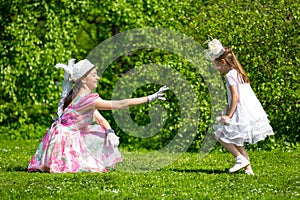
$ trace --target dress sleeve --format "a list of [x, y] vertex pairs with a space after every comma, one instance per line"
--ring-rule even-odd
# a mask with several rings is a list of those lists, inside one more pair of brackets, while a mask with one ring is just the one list
[[74, 104], [74, 108], [77, 110], [82, 110], [82, 109], [94, 106], [95, 100], [99, 98], [99, 95], [96, 93], [92, 93], [94, 94], [90, 94], [82, 97], [78, 97], [81, 98], [75, 103]]
[[226, 82], [227, 82], [229, 86], [233, 86], [237, 85], [238, 82], [237, 77], [237, 72], [236, 70], [233, 70], [229, 71], [226, 75]]
[[77, 112], [73, 113], [74, 116], [73, 119], [78, 129], [83, 129], [94, 122], [93, 114], [95, 110], [95, 100], [100, 97], [99, 96], [97, 93], [93, 93], [85, 96], [80, 96], [76, 98], [72, 105], [73, 110]]

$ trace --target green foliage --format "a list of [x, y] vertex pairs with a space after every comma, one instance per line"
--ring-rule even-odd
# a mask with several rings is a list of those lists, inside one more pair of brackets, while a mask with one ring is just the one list
[[[252, 163], [252, 167], [256, 175], [254, 177], [246, 175], [241, 171], [230, 175], [227, 170], [233, 165], [234, 160], [229, 153], [221, 153], [216, 151], [204, 157], [200, 157], [198, 153], [186, 153], [175, 162], [168, 166], [160, 170], [148, 172], [124, 171], [120, 170], [117, 165], [116, 170], [105, 174], [97, 173], [71, 173], [59, 174], [37, 173], [27, 173], [26, 168], [37, 147], [39, 141], [26, 141], [2, 141], [0, 148], [0, 174], [1, 178], [0, 187], [0, 191], [1, 199], [108, 199], [219, 199], [299, 199], [299, 186], [300, 170], [295, 166], [299, 166], [300, 147], [291, 151], [282, 151], [278, 149], [271, 151], [259, 151], [249, 152]], [[129, 155], [123, 163], [132, 164], [135, 159], [135, 154], [121, 150], [123, 155]]]
[[86, 4], [81, 1], [72, 1], [34, 2], [30, 1], [21, 3], [17, 1], [1, 1], [1, 31], [0, 35], [1, 41], [0, 48], [2, 59], [0, 60], [1, 72], [1, 77], [0, 120], [1, 126], [5, 126], [10, 128], [9, 133], [2, 130], [2, 134], [7, 134], [14, 138], [20, 134], [24, 137], [30, 137], [34, 135], [35, 130], [32, 129], [33, 124], [38, 124], [42, 125], [49, 124], [56, 107], [60, 92], [60, 88], [58, 84], [61, 79], [61, 71], [55, 69], [54, 65], [59, 62], [67, 62], [71, 56], [76, 56], [78, 52], [75, 41], [78, 27], [81, 23], [82, 16], [86, 8]]
[[[276, 134], [273, 139], [266, 141], [274, 147], [292, 145], [299, 140], [299, 129], [298, 122], [300, 118], [299, 64], [300, 58], [299, 46], [300, 42], [299, 27], [299, 5], [297, 1], [285, 0], [273, 2], [269, 1], [234, 1], [228, 0], [216, 1], [200, 1], [134, 0], [100, 1], [53, 1], [29, 2], [20, 4], [17, 0], [7, 1], [1, 0], [1, 31], [0, 35], [1, 41], [0, 47], [1, 59], [0, 115], [1, 135], [13, 138], [40, 138], [51, 121], [51, 115], [55, 114], [61, 88], [58, 84], [62, 77], [63, 72], [54, 68], [55, 64], [59, 62], [66, 63], [71, 56], [79, 59], [83, 58], [97, 45], [117, 33], [137, 28], [153, 27], [166, 28], [180, 32], [190, 37], [205, 47], [208, 36], [216, 37], [222, 41], [224, 45], [232, 47], [242, 65], [250, 77], [251, 84], [267, 113]], [[190, 62], [173, 53], [157, 50], [142, 49], [123, 56], [109, 66], [102, 75], [98, 89], [99, 95], [106, 99], [110, 99], [115, 85], [129, 70], [140, 67], [144, 64], [156, 63], [174, 68], [189, 81], [197, 96], [198, 105], [201, 112], [198, 131], [190, 149], [198, 151], [211, 121], [211, 101], [206, 83], [201, 76], [201, 72], [195, 70]], [[121, 137], [122, 144], [129, 149], [140, 148], [159, 149], [169, 142], [177, 133], [181, 121], [177, 98], [171, 90], [167, 95], [168, 101], [160, 104], [165, 108], [168, 118], [164, 127], [155, 137], [142, 139], [130, 136], [119, 129], [112, 112], [106, 111], [102, 113], [111, 123]], [[129, 110], [136, 124], [145, 125], [150, 124], [149, 111], [153, 109], [153, 104], [136, 107]], [[148, 84], [136, 90], [134, 96], [147, 95], [155, 91], [160, 85]]]

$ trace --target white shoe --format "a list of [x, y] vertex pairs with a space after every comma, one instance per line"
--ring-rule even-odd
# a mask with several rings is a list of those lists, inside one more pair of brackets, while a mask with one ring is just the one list
[[236, 157], [236, 161], [235, 165], [231, 168], [229, 169], [229, 173], [232, 173], [237, 171], [249, 165], [250, 163], [244, 156], [240, 155], [241, 156]]

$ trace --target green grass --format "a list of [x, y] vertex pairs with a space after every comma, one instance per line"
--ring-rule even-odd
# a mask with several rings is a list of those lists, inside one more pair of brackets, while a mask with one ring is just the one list
[[[209, 199], [300, 199], [300, 163], [299, 159], [300, 153], [300, 148], [284, 152], [278, 150], [268, 151], [253, 151], [249, 152], [251, 159], [253, 168], [256, 175], [252, 176], [245, 175], [242, 171], [234, 174], [230, 174], [226, 171], [233, 165], [234, 161], [230, 154], [215, 151], [202, 158], [198, 153], [186, 153], [170, 165], [159, 170], [153, 171], [136, 172], [135, 170], [129, 171], [122, 170], [122, 165], [112, 172], [104, 174], [94, 173], [79, 173], [59, 174], [37, 173], [27, 173], [26, 169], [29, 161], [35, 152], [39, 141], [2, 141], [0, 145], [0, 199], [106, 199]], [[135, 157], [134, 153], [127, 152], [123, 152], [125, 158], [123, 164], [130, 165], [131, 160]]]

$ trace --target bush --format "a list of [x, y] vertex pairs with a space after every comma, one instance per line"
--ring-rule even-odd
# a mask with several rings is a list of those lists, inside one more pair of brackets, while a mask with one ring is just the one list
[[[61, 80], [63, 72], [53, 67], [58, 62], [65, 62], [72, 57], [80, 59], [86, 56], [94, 47], [114, 34], [136, 28], [153, 27], [166, 28], [180, 32], [190, 37], [205, 47], [205, 42], [209, 36], [220, 39], [224, 45], [232, 47], [242, 65], [250, 77], [251, 84], [267, 113], [276, 134], [269, 142], [274, 147], [299, 141], [299, 101], [300, 97], [299, 84], [299, 13], [299, 3], [290, 0], [282, 1], [231, 1], [227, 0], [217, 1], [207, 1], [125, 0], [120, 0], [112, 2], [95, 1], [86, 3], [69, 1], [46, 3], [27, 3], [25, 9], [14, 0], [10, 5], [1, 4], [2, 13], [9, 13], [7, 18], [1, 14], [1, 26], [4, 30], [1, 34], [1, 72], [2, 82], [1, 89], [0, 120], [1, 126], [15, 131], [4, 132], [2, 127], [2, 135], [9, 135], [13, 137], [42, 137], [42, 131], [33, 136], [31, 124], [38, 124], [44, 127], [51, 123], [51, 115], [55, 113], [60, 91], [57, 81]], [[157, 63], [174, 68], [187, 79], [196, 92], [199, 108], [201, 112], [198, 131], [190, 150], [198, 150], [209, 126], [211, 114], [210, 97], [207, 93], [207, 86], [199, 72], [195, 71], [189, 62], [172, 53], [158, 50], [143, 49], [123, 56], [109, 66], [101, 77], [98, 91], [103, 98], [110, 99], [115, 85], [124, 75], [129, 70], [150, 63]], [[108, 118], [121, 137], [123, 143], [129, 148], [144, 147], [150, 149], [158, 149], [165, 145], [176, 134], [180, 124], [180, 111], [176, 97], [171, 90], [168, 94], [168, 102], [163, 103], [169, 117], [164, 127], [156, 137], [143, 139], [130, 136], [118, 129], [112, 112], [102, 112], [104, 116]], [[131, 109], [131, 115], [137, 124], [146, 125], [150, 123], [147, 113], [152, 105], [144, 105]], [[149, 94], [157, 89], [159, 85], [150, 84], [136, 90], [134, 95], [139, 96]]]

